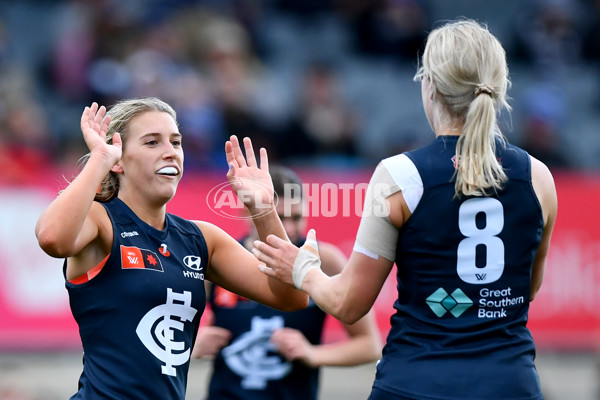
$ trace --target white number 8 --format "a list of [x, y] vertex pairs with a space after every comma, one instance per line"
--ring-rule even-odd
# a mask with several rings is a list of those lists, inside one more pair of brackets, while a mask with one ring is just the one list
[[[462, 280], [471, 284], [487, 284], [498, 280], [502, 275], [504, 268], [504, 245], [501, 239], [497, 236], [503, 229], [504, 222], [503, 205], [495, 198], [473, 198], [462, 203], [459, 209], [458, 225], [460, 232], [466, 237], [458, 244], [457, 255], [457, 273]], [[486, 265], [480, 268], [476, 264], [476, 249], [479, 244], [485, 246], [486, 252]], [[477, 227], [476, 218], [479, 213], [483, 213], [485, 217], [485, 226], [482, 230]]]

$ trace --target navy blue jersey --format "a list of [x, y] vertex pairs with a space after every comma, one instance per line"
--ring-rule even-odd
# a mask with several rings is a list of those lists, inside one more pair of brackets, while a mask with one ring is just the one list
[[195, 224], [167, 213], [164, 230], [159, 231], [141, 220], [118, 198], [104, 205], [112, 222], [114, 237], [112, 248], [105, 264], [95, 277], [82, 284], [66, 283], [73, 315], [78, 324], [84, 352], [82, 374], [79, 381], [79, 390], [71, 399], [177, 399], [184, 400], [190, 355], [206, 300], [203, 280], [208, 258], [204, 237]]
[[306, 309], [293, 312], [281, 312], [231, 293], [214, 284], [209, 294], [209, 301], [215, 316], [214, 325], [227, 329], [232, 332], [231, 342], [218, 353], [213, 363], [213, 370], [209, 388], [209, 400], [291, 400], [309, 400], [317, 398], [318, 391], [319, 369], [310, 367], [298, 362], [289, 362], [279, 355], [269, 341], [273, 329], [286, 327], [300, 330], [310, 343], [319, 345], [326, 314], [311, 301]]
[[501, 192], [484, 197], [469, 197], [455, 198], [454, 167], [457, 136], [441, 136], [429, 145], [406, 154], [415, 165], [422, 179], [424, 192], [416, 208], [399, 233], [396, 254], [398, 300], [394, 303], [395, 313], [391, 319], [391, 328], [373, 387], [413, 399], [487, 399], [533, 400], [542, 398], [539, 380], [534, 364], [535, 352], [533, 340], [526, 326], [528, 314], [532, 266], [543, 232], [542, 211], [532, 186], [529, 154], [514, 146], [499, 144], [496, 153], [509, 179]]

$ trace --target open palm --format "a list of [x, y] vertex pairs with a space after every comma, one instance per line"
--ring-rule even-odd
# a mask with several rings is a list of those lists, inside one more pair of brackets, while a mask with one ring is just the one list
[[104, 157], [114, 165], [120, 160], [122, 153], [122, 145], [120, 136], [117, 132], [113, 137], [113, 144], [106, 143], [107, 131], [111, 118], [106, 112], [106, 108], [103, 106], [99, 107], [94, 101], [91, 106], [84, 109], [81, 119], [81, 128], [86, 145], [92, 154], [97, 154]]
[[274, 195], [273, 185], [268, 170], [268, 160], [265, 148], [260, 148], [260, 168], [258, 165], [254, 153], [251, 140], [248, 137], [243, 139], [246, 156], [242, 153], [239, 141], [234, 134], [226, 144], [225, 149], [227, 161], [230, 167], [227, 177], [235, 193], [252, 214], [273, 209]]

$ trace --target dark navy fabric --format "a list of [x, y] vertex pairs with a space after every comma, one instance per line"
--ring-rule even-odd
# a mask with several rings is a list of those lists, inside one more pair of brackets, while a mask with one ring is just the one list
[[209, 388], [209, 400], [309, 400], [318, 398], [319, 369], [308, 367], [298, 362], [289, 362], [280, 356], [269, 342], [272, 331], [278, 328], [286, 327], [300, 330], [311, 344], [320, 344], [325, 315], [311, 300], [307, 308], [294, 312], [281, 312], [229, 292], [215, 285], [209, 293], [209, 301], [215, 317], [214, 325], [227, 329], [233, 333], [230, 344], [219, 352], [213, 363], [213, 371]]
[[464, 400], [469, 399], [492, 399], [530, 400], [542, 398], [539, 380], [534, 364], [535, 350], [531, 334], [526, 326], [528, 315], [532, 266], [540, 242], [543, 229], [542, 210], [532, 187], [530, 159], [526, 152], [512, 145], [498, 144], [496, 153], [509, 179], [502, 191], [483, 197], [454, 198], [455, 151], [457, 136], [440, 136], [429, 145], [406, 154], [414, 163], [423, 181], [424, 191], [418, 206], [400, 231], [396, 254], [398, 298], [382, 360], [378, 365], [375, 388], [412, 399]]
[[195, 224], [168, 213], [164, 230], [159, 231], [139, 219], [119, 198], [104, 205], [112, 222], [114, 240], [108, 260], [97, 276], [82, 284], [66, 283], [73, 315], [78, 324], [84, 352], [83, 361], [83, 372], [80, 378], [78, 392], [70, 399], [140, 399], [185, 399], [185, 395], [190, 356], [201, 316], [205, 307], [204, 273], [208, 259], [206, 244], [202, 234]]

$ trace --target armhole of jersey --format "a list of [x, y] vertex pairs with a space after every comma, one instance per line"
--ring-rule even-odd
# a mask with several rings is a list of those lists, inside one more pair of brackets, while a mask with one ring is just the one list
[[[200, 247], [201, 253], [201, 258], [206, 260], [206, 269], [210, 268], [210, 259], [208, 249], [208, 247], [204, 233], [195, 221], [186, 219], [172, 214], [170, 214], [172, 218], [177, 219], [186, 223], [192, 226], [193, 231], [197, 233], [198, 237], [198, 243]], [[213, 287], [218, 285], [214, 284], [213, 283]], [[202, 222], [201, 220], [196, 222]]]
[[85, 274], [73, 279], [68, 281], [70, 283], [76, 285], [82, 284], [87, 282], [94, 278], [102, 269], [105, 265], [111, 253], [109, 253], [104, 259]]
[[[113, 242], [111, 245], [111, 250], [104, 259], [86, 273], [80, 276], [73, 279], [66, 281], [70, 284], [75, 285], [80, 285], [90, 281], [99, 274], [106, 264], [109, 258], [115, 249], [115, 240], [114, 236], [116, 231], [111, 212], [106, 204], [107, 203], [98, 202], [103, 206], [106, 213], [109, 219], [113, 233]], [[66, 277], [66, 271], [67, 261], [65, 258], [64, 271], [65, 279]]]
[[[540, 200], [533, 184], [533, 170], [531, 157], [527, 151], [520, 149], [525, 154], [526, 160], [526, 167], [528, 178], [528, 182], [531, 193], [537, 205], [542, 221], [544, 221], [544, 214], [542, 206]], [[545, 226], [545, 222], [543, 225]]]
[[424, 189], [422, 179], [416, 166], [412, 160], [405, 154], [401, 154], [383, 160], [382, 163], [396, 184], [402, 192], [402, 195], [411, 213], [413, 213], [417, 206], [423, 194]]

